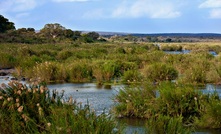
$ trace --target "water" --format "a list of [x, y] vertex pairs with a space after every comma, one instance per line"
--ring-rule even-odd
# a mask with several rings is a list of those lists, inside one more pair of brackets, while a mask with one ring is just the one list
[[[94, 109], [95, 109], [98, 114], [102, 113], [105, 108], [106, 112], [108, 112], [113, 106], [115, 104], [113, 100], [114, 96], [118, 93], [119, 90], [123, 88], [123, 85], [118, 85], [110, 86], [112, 87], [107, 89], [104, 87], [97, 87], [95, 83], [78, 83], [74, 84], [58, 84], [48, 85], [49, 89], [57, 89], [57, 91], [60, 91], [65, 90], [65, 95], [67, 96], [71, 96], [79, 102], [82, 102], [82, 104], [87, 104], [89, 101], [90, 106]], [[121, 124], [125, 124], [126, 126], [125, 133], [129, 134], [136, 133], [141, 134], [145, 134], [145, 120], [137, 119], [127, 119], [123, 118], [125, 119], [118, 119], [119, 123]], [[200, 87], [200, 90], [204, 93], [208, 94], [212, 93], [216, 91], [219, 95], [221, 98], [221, 86], [215, 86], [211, 84], [208, 84], [204, 87]], [[202, 130], [199, 130], [193, 134], [217, 134], [221, 133], [219, 131], [211, 130]]]
[[71, 96], [78, 102], [80, 103], [80, 102], [84, 105], [89, 103], [89, 104], [97, 113], [101, 113], [105, 110], [107, 112], [109, 111], [114, 104], [113, 98], [122, 87], [123, 86], [111, 86], [111, 88], [108, 86], [97, 87], [97, 85], [93, 83], [78, 83], [74, 84], [58, 84], [48, 85], [48, 88], [51, 89], [55, 89], [59, 92], [62, 92], [62, 90], [65, 90], [65, 97], [67, 98]]
[[[191, 52], [190, 50], [183, 50], [181, 51], [164, 51], [165, 53], [170, 54], [187, 54]], [[214, 56], [217, 56], [218, 54], [214, 51], [210, 51], [208, 52]]]
[[[52, 84], [47, 87], [51, 90], [57, 90], [58, 92], [62, 92], [62, 90], [65, 90], [65, 98], [68, 99], [68, 97], [72, 96], [77, 102], [81, 102], [83, 104], [81, 105], [88, 104], [89, 102], [90, 107], [96, 111], [98, 115], [99, 114], [103, 112], [107, 112], [116, 104], [113, 100], [114, 96], [117, 94], [120, 89], [124, 87], [123, 85], [103, 86], [99, 87], [94, 83], [65, 83], [61, 84]], [[145, 134], [145, 130], [144, 126], [145, 124], [145, 120], [135, 119], [119, 119], [119, 123], [122, 124], [126, 124], [126, 133], [130, 134], [132, 133]], [[215, 90], [219, 95], [221, 98], [221, 86], [215, 86], [211, 84], [207, 84], [205, 87], [200, 87], [200, 90], [204, 93], [213, 93]], [[194, 134], [216, 134], [220, 133], [216, 131], [212, 131], [208, 132], [208, 130], [197, 130], [199, 131]], [[0, 86], [2, 82], [7, 84], [10, 80], [5, 80], [6, 77], [0, 77]]]

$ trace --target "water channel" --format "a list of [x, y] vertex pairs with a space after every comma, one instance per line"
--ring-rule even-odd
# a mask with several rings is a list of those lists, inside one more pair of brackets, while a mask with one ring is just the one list
[[[88, 104], [99, 114], [105, 111], [108, 112], [115, 104], [113, 100], [114, 96], [118, 93], [118, 91], [124, 87], [123, 85], [102, 86], [100, 87], [97, 86], [96, 83], [63, 83], [59, 84], [52, 84], [47, 87], [51, 90], [55, 90], [59, 92], [65, 91], [65, 98], [72, 96], [77, 102], [81, 102], [84, 106], [84, 104]], [[143, 120], [133, 119], [121, 119], [120, 118], [119, 123], [126, 124], [126, 133], [129, 134], [135, 133], [135, 132], [139, 134], [144, 134], [145, 130], [144, 126], [145, 122]], [[221, 86], [216, 86], [209, 84], [208, 83], [205, 87], [201, 87], [200, 90], [204, 93], [213, 93], [215, 90], [219, 95], [221, 98]], [[204, 130], [197, 130], [199, 131], [194, 133], [196, 134], [219, 134], [220, 132]], [[3, 83], [8, 83], [9, 81], [4, 79], [6, 78], [4, 77], [0, 77], [0, 84]]]

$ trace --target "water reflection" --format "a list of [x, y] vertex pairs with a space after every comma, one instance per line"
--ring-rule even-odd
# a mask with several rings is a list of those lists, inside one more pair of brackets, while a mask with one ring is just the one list
[[[62, 90], [65, 90], [65, 97], [67, 98], [71, 96], [78, 102], [82, 102], [83, 105], [88, 104], [88, 102], [91, 107], [91, 108], [95, 109], [98, 114], [102, 113], [105, 110], [107, 113], [115, 104], [113, 100], [114, 96], [118, 93], [118, 91], [124, 87], [124, 85], [113, 85], [99, 86], [98, 88], [97, 84], [93, 83], [63, 83], [61, 84], [52, 84], [47, 87], [51, 90], [57, 90], [58, 92], [62, 92]], [[134, 133], [145, 134], [145, 129], [144, 124], [145, 126], [145, 120], [137, 119], [119, 119], [118, 118], [119, 124], [126, 124], [126, 133]], [[203, 87], [199, 87], [200, 91], [201, 91], [206, 94], [215, 92], [216, 91], [219, 95], [221, 98], [221, 85], [217, 85], [207, 84], [207, 85]], [[199, 131], [194, 134], [216, 134], [220, 133], [220, 132], [213, 130], [197, 130]], [[2, 77], [0, 79], [0, 86], [2, 82], [8, 84], [6, 83], [10, 82]]]
[[123, 85], [117, 85], [109, 86], [111, 85], [105, 86], [99, 86], [99, 87], [94, 83], [76, 83], [72, 84], [68, 83], [70, 84], [58, 84], [48, 85], [48, 88], [51, 89], [55, 89], [59, 92], [61, 92], [63, 89], [65, 92], [65, 97], [69, 97], [72, 96], [77, 102], [82, 103], [82, 105], [88, 104], [99, 114], [103, 112], [104, 110], [107, 112], [111, 109], [114, 104], [113, 99], [114, 97], [122, 86]]

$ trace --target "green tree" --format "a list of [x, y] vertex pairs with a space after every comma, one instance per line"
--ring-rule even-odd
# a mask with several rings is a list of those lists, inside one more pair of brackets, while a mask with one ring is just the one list
[[55, 24], [46, 24], [43, 29], [40, 30], [41, 35], [42, 35], [47, 38], [53, 38], [53, 39], [58, 37], [60, 36], [64, 36], [65, 27], [64, 27], [57, 23], [53, 23]]
[[3, 16], [1, 14], [0, 17], [0, 33], [4, 33], [9, 30], [15, 30], [15, 27], [13, 22], [9, 22], [9, 20]]
[[99, 38], [99, 34], [96, 32], [90, 32], [87, 34], [87, 38], [88, 37], [95, 41], [96, 40]]

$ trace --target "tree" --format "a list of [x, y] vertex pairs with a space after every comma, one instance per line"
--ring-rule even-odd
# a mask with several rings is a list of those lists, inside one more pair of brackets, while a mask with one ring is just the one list
[[53, 23], [55, 24], [46, 24], [43, 29], [40, 30], [40, 33], [44, 36], [48, 38], [57, 38], [59, 36], [64, 36], [64, 33], [65, 27], [64, 27], [57, 23]]
[[9, 30], [15, 30], [15, 27], [13, 22], [9, 22], [9, 20], [3, 16], [1, 14], [0, 17], [0, 33], [4, 33]]
[[99, 38], [99, 34], [96, 32], [90, 32], [87, 34], [87, 38], [88, 37], [95, 41], [96, 40]]

